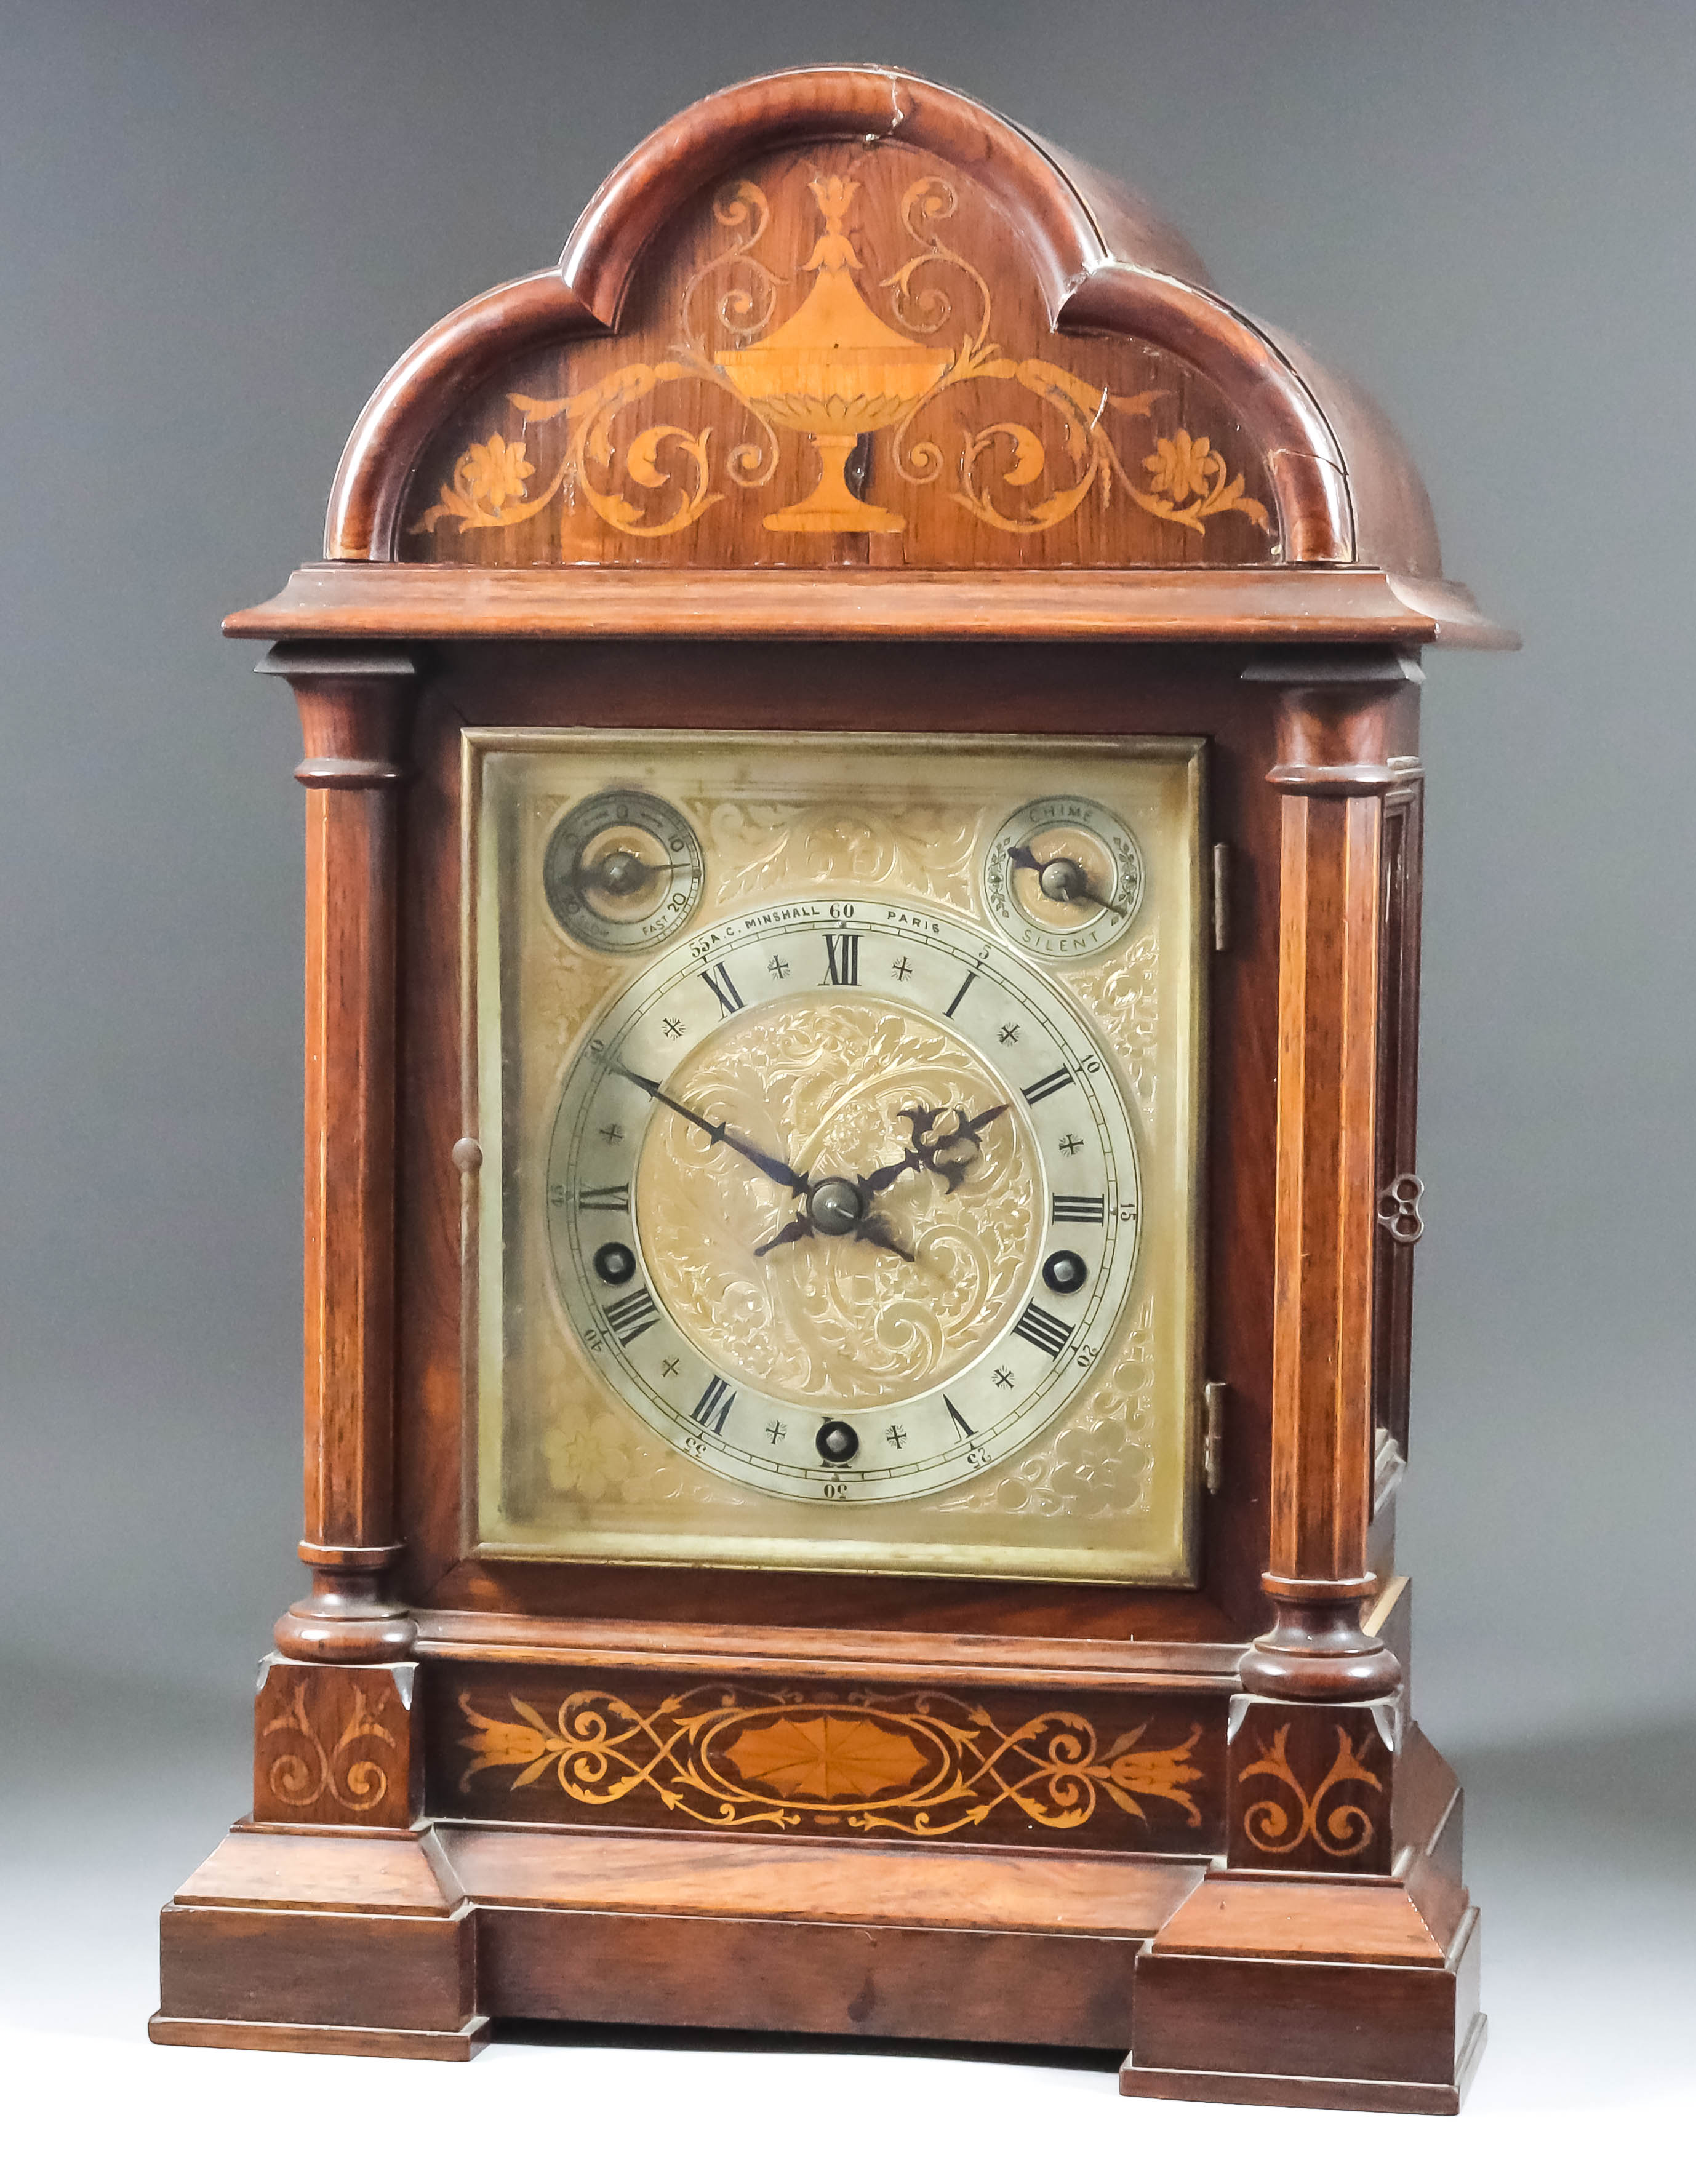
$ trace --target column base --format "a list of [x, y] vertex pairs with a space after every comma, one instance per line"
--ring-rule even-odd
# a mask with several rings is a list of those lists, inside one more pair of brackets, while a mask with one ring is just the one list
[[252, 1825], [234, 1829], [161, 1913], [160, 2009], [149, 2023], [150, 2038], [165, 2044], [469, 2059], [486, 2038], [488, 2015], [477, 2008], [475, 1911], [424, 1834], [291, 1832]]
[[[1297, 1711], [1275, 1701], [1236, 1698], [1237, 1730], [1208, 1770], [1209, 1833], [1195, 1856], [823, 1838], [789, 1841], [697, 1831], [494, 1824], [466, 1817], [382, 1827], [377, 1774], [351, 1774], [356, 1751], [398, 1786], [410, 1776], [417, 1722], [405, 1669], [324, 1669], [270, 1663], [259, 1700], [260, 1788], [315, 1819], [240, 1822], [162, 1913], [160, 2004], [148, 2031], [161, 2044], [470, 2060], [499, 2018], [1129, 2051], [1120, 2084], [1130, 2096], [1439, 2114], [1455, 2113], [1481, 2050], [1476, 1919], [1460, 1878], [1461, 1797], [1453, 1774], [1416, 1730], [1365, 1705]], [[321, 1746], [332, 1780], [371, 1809], [357, 1819], [318, 1794]]]
[[[1130, 2050], [1120, 2076], [1128, 2096], [1443, 2114], [1456, 2114], [1483, 2048], [1486, 2022], [1479, 2010], [1479, 1920], [1460, 1879], [1462, 1800], [1451, 1770], [1420, 1734], [1411, 1727], [1395, 1760], [1393, 1857], [1381, 1871], [1275, 1869], [1270, 1865], [1215, 1867], [1138, 1954]], [[1336, 1842], [1342, 1853], [1392, 1845], [1392, 1814], [1360, 1806]], [[1253, 1825], [1234, 1831], [1233, 1851], [1252, 1849]], [[1308, 1797], [1309, 1817], [1318, 1819], [1319, 1798]]]

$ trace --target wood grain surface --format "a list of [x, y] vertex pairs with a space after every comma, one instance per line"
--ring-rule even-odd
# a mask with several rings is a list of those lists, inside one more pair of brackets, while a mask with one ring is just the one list
[[[337, 475], [321, 561], [226, 628], [271, 640], [301, 706], [308, 828], [305, 1540], [313, 1595], [282, 1618], [255, 1716], [255, 1808], [164, 1912], [159, 2042], [465, 2058], [496, 2015], [1130, 2048], [1124, 2089], [1153, 2096], [1452, 2111], [1481, 2048], [1476, 1919], [1461, 1880], [1459, 1786], [1399, 1708], [1405, 1587], [1370, 1611], [1374, 1440], [1406, 1449], [1412, 1249], [1378, 1225], [1378, 1193], [1414, 1163], [1420, 827], [1414, 649], [1512, 644], [1442, 571], [1429, 503], [1394, 433], [1368, 400], [1213, 292], [1197, 254], [1135, 195], [960, 95], [884, 69], [822, 69], [756, 80], [693, 107], [643, 142], [602, 186], [554, 268], [488, 292], [424, 336], [372, 395]], [[467, 728], [733, 730], [823, 738], [868, 722], [895, 733], [1074, 735], [1206, 738], [1208, 840], [1227, 849], [1230, 941], [1211, 964], [1206, 1069], [1204, 1379], [1225, 1384], [1225, 1429], [1194, 1590], [527, 1562], [468, 1551], [464, 1262], [461, 738]], [[1374, 1871], [1280, 1870], [1236, 1802], [1250, 1768], [1292, 1792], [1292, 1841], [1325, 1825], [1326, 1780], [1358, 1804]]]
[[1146, 1938], [1158, 1932], [1196, 1886], [1204, 1868], [1198, 1862], [1111, 1859], [1054, 1852], [983, 1854], [958, 1846], [664, 1837], [631, 1833], [516, 1830], [444, 1824], [437, 1833], [458, 1886], [483, 1905], [648, 1913], [1087, 1934]]
[[1462, 586], [1416, 582], [1373, 569], [1329, 568], [937, 571], [498, 568], [462, 569], [451, 564], [311, 563], [297, 571], [276, 599], [226, 616], [224, 632], [242, 638], [592, 639], [693, 638], [874, 643], [896, 639], [997, 642], [1332, 643], [1513, 647], [1518, 638], [1487, 621]]
[[[569, 240], [558, 270], [524, 276], [474, 300], [427, 333], [390, 372], [354, 430], [332, 493], [325, 550], [332, 560], [398, 560], [416, 514], [402, 506], [412, 479], [475, 447], [485, 451], [479, 476], [499, 476], [512, 414], [494, 426], [477, 409], [517, 359], [552, 355], [569, 375], [572, 352], [650, 371], [675, 359], [682, 291], [703, 266], [756, 235], [751, 184], [774, 213], [726, 285], [746, 302], [712, 322], [725, 340], [694, 343], [710, 381], [718, 350], [764, 334], [762, 277], [798, 300], [817, 231], [802, 226], [788, 185], [837, 176], [858, 183], [864, 199], [849, 232], [869, 299], [884, 307], [907, 257], [923, 260], [918, 293], [937, 302], [909, 315], [919, 337], [960, 354], [965, 337], [995, 344], [1008, 363], [1065, 370], [1101, 346], [1128, 363], [1147, 352], [1162, 394], [1217, 404], [1218, 431], [1197, 432], [1174, 410], [1168, 442], [1187, 455], [1203, 439], [1216, 454], [1241, 432], [1264, 469], [1280, 551], [1286, 562], [1371, 562], [1424, 578], [1441, 573], [1429, 503], [1393, 431], [1368, 400], [1213, 292], [1198, 256], [1164, 218], [1127, 190], [956, 92], [886, 70], [831, 69], [759, 79], [706, 99], [656, 132], [607, 179]], [[838, 534], [801, 547], [800, 565], [865, 558], [867, 541]], [[739, 566], [772, 549], [762, 511], [751, 526], [727, 518]], [[963, 259], [1000, 307], [982, 321], [978, 295], [948, 297]], [[916, 181], [929, 185], [923, 203], [947, 208], [908, 223], [902, 201]], [[1081, 382], [1128, 400], [1143, 391], [1101, 370]], [[1018, 504], [1024, 517], [1044, 510], [1071, 474], [1056, 460], [1047, 496]], [[645, 490], [659, 476], [654, 446], [640, 451], [633, 482]], [[523, 559], [573, 558], [569, 518], [556, 543]], [[455, 415], [501, 438], [454, 437]], [[1021, 441], [1003, 452], [1004, 475], [1030, 458]], [[1134, 524], [1117, 559], [1143, 558]], [[669, 411], [633, 421], [662, 430], [680, 420]], [[1000, 558], [990, 542], [976, 538], [968, 559]], [[605, 524], [585, 559], [607, 558]], [[1076, 421], [1088, 437], [1096, 419], [1082, 402]], [[698, 442], [699, 421], [686, 407], [680, 426]], [[1029, 559], [1029, 530], [1006, 558]], [[1189, 558], [1162, 543], [1155, 560]], [[1087, 565], [1088, 543], [1061, 558]]]

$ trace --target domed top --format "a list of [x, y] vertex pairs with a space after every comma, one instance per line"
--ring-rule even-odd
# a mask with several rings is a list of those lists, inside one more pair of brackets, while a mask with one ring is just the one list
[[[233, 634], [330, 634], [359, 592], [362, 633], [426, 634], [470, 627], [471, 577], [488, 634], [629, 627], [616, 601], [640, 599], [643, 627], [685, 627], [706, 595], [730, 602], [731, 627], [828, 635], [981, 626], [988, 595], [1007, 610], [996, 631], [1141, 635], [1247, 634], [1381, 641], [1492, 641], [1464, 591], [1444, 582], [1429, 502], [1398, 439], [1375, 407], [1285, 338], [1216, 297], [1185, 239], [1135, 196], [961, 94], [889, 69], [838, 68], [770, 75], [707, 98], [653, 134], [612, 172], [573, 229], [558, 266], [488, 292], [441, 321], [385, 377], [353, 432], [333, 488], [321, 564], [271, 607], [232, 619]], [[609, 585], [611, 573], [640, 571], [673, 584]]]

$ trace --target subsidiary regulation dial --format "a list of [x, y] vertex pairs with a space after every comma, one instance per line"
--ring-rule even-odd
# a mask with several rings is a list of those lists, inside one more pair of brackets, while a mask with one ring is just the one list
[[685, 817], [671, 805], [647, 792], [614, 788], [589, 797], [568, 810], [550, 833], [543, 861], [543, 886], [551, 911], [571, 937], [600, 953], [641, 952], [662, 944], [685, 925], [700, 901], [705, 862], [699, 838]]

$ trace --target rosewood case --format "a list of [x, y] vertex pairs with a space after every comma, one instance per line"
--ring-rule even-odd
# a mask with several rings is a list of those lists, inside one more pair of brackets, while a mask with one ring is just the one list
[[[1370, 403], [1214, 293], [1189, 245], [1136, 198], [956, 92], [881, 70], [773, 75], [710, 98], [655, 133], [603, 185], [553, 267], [466, 304], [400, 359], [359, 420], [334, 484], [322, 558], [227, 624], [298, 701], [307, 818], [304, 1597], [281, 1618], [256, 1697], [253, 1808], [164, 1910], [159, 2042], [466, 2059], [502, 2016], [1113, 2049], [1130, 2095], [1453, 2113], [1481, 2048], [1476, 1917], [1461, 1880], [1461, 1792], [1410, 1713], [1410, 1591], [1395, 1561], [1395, 1497], [1406, 1463], [1412, 1262], [1420, 1228], [1414, 1143], [1421, 808], [1418, 655], [1426, 644], [1509, 644], [1443, 574], [1425, 492]], [[744, 734], [1037, 735], [1205, 740], [1209, 888], [1198, 1584], [1190, 1587], [555, 1562], [477, 1554], [466, 1524], [463, 1232], [478, 1152], [465, 1126], [461, 796], [467, 733], [670, 730]], [[753, 1796], [729, 1752], [787, 1752], [796, 1797]], [[902, 1832], [869, 1825], [909, 1752]]]

